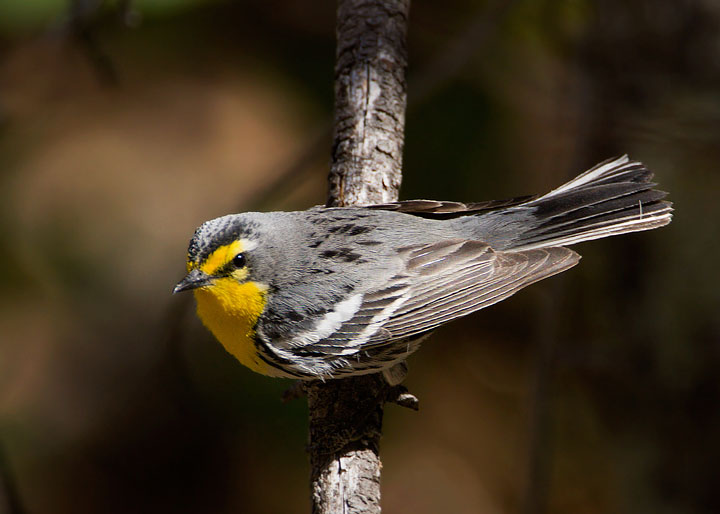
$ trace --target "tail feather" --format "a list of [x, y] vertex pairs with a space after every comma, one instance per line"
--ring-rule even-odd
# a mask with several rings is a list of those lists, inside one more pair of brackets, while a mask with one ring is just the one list
[[566, 183], [543, 196], [538, 200], [555, 196], [566, 191], [583, 189], [584, 187], [610, 183], [633, 182], [647, 182], [652, 178], [652, 174], [642, 163], [635, 161], [630, 161], [628, 155], [606, 160], [600, 163]]
[[549, 218], [545, 218], [534, 231], [541, 233], [551, 233], [563, 227], [569, 226], [577, 228], [581, 228], [590, 223], [601, 223], [607, 220], [611, 221], [625, 215], [645, 217], [665, 209], [665, 202], [659, 201], [666, 196], [664, 192], [653, 190], [622, 196], [580, 207], [576, 209], [567, 211]]
[[655, 184], [651, 182], [653, 174], [639, 162], [629, 160], [626, 155], [598, 165], [565, 184], [545, 195], [515, 208], [520, 209], [531, 208], [533, 223], [514, 240], [513, 249], [527, 249], [568, 245], [579, 242], [631, 232], [653, 229], [669, 224], [672, 217], [672, 203], [663, 200], [667, 193], [652, 189]]

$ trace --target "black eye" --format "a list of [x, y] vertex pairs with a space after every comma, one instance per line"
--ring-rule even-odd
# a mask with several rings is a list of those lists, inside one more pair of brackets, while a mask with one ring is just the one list
[[243, 268], [246, 264], [246, 259], [243, 253], [239, 253], [233, 258], [232, 262], [235, 267], [239, 268]]

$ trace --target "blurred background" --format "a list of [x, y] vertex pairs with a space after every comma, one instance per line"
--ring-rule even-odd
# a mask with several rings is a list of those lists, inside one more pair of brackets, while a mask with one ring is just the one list
[[[2, 0], [0, 8], [0, 513], [305, 512], [309, 511], [306, 410], [303, 399], [284, 405], [279, 398], [290, 382], [256, 375], [237, 364], [195, 319], [191, 297], [169, 294], [183, 274], [186, 245], [197, 224], [221, 214], [246, 210], [302, 209], [324, 202], [329, 161], [334, 51], [334, 2], [166, 0]], [[411, 6], [409, 94], [403, 197], [474, 201], [547, 191], [599, 161], [624, 153], [647, 164], [676, 205], [675, 222], [659, 231], [582, 244], [582, 265], [437, 332], [411, 360], [407, 386], [422, 400], [420, 413], [387, 406], [383, 449], [383, 511], [425, 513], [720, 513], [717, 468], [720, 463], [720, 272], [720, 3], [714, 0], [518, 0], [415, 0]]]

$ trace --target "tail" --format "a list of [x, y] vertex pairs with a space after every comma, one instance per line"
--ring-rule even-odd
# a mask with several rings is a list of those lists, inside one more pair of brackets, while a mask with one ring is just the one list
[[651, 188], [657, 184], [651, 182], [653, 175], [642, 163], [630, 160], [626, 155], [599, 164], [567, 183], [545, 195], [507, 210], [530, 209], [532, 221], [527, 229], [516, 234], [512, 246], [512, 250], [522, 250], [569, 245], [584, 241], [632, 232], [653, 229], [670, 224], [673, 209], [670, 202], [664, 201], [666, 193]]

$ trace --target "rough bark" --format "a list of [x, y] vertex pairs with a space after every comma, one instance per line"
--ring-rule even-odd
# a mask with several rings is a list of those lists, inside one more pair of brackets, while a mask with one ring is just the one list
[[380, 483], [381, 465], [379, 457], [379, 445], [382, 427], [384, 393], [387, 387], [381, 374], [369, 375], [309, 384], [307, 388], [310, 417], [310, 447], [312, 512], [320, 514], [351, 513], [380, 513]]
[[343, 205], [381, 203], [397, 199], [401, 176], [406, 100], [405, 72], [407, 64], [406, 37], [409, 0], [374, 1], [340, 0], [337, 15], [337, 43], [335, 77], [335, 110], [332, 164], [329, 179], [328, 205]]
[[[406, 94], [405, 72], [407, 60], [406, 39], [409, 0], [339, 0], [337, 16], [337, 42], [335, 80], [335, 114], [331, 171], [329, 175], [328, 206], [378, 203], [396, 200], [401, 180]], [[390, 387], [380, 374], [307, 384], [313, 513], [380, 513], [380, 473], [379, 444], [382, 428], [383, 404], [396, 388]]]

